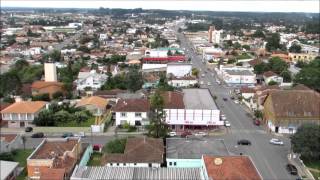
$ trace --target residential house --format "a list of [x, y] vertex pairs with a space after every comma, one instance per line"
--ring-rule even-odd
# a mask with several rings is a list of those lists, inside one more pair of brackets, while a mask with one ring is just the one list
[[162, 94], [164, 98], [165, 103], [164, 110], [166, 114], [166, 119], [165, 121], [170, 127], [173, 131], [183, 131], [186, 129], [210, 129], [215, 128], [223, 125], [223, 121], [220, 121], [220, 111], [217, 107], [208, 89], [203, 89], [191, 88], [189, 89], [183, 89], [182, 92], [175, 92], [169, 91]]
[[67, 178], [71, 175], [72, 171], [75, 166], [77, 161], [80, 157], [81, 153], [81, 147], [80, 138], [51, 138], [53, 139], [45, 138], [27, 159], [27, 166], [28, 178], [33, 179], [41, 179], [44, 175], [47, 179], [46, 175], [54, 173], [59, 175], [59, 176], [63, 175], [63, 177]]
[[18, 162], [6, 161], [0, 160], [0, 170], [1, 168], [0, 179], [3, 180], [15, 180], [19, 174], [19, 166], [18, 168], [19, 163]]
[[289, 58], [291, 62], [297, 63], [299, 61], [309, 62], [313, 60], [318, 56], [319, 56], [319, 53], [289, 53]]
[[94, 114], [103, 114], [107, 111], [106, 110], [108, 104], [108, 100], [104, 98], [97, 96], [91, 96], [89, 97], [85, 97], [81, 99], [77, 102], [76, 107], [82, 107]]
[[254, 164], [249, 156], [212, 156], [204, 155], [202, 158], [203, 167], [202, 168], [203, 176], [204, 174], [204, 179], [228, 179], [255, 180], [262, 180], [262, 177]]
[[32, 94], [33, 96], [43, 94], [49, 94], [50, 98], [52, 98], [54, 93], [60, 92], [64, 94], [66, 92], [64, 86], [64, 84], [60, 82], [52, 82], [40, 81], [36, 81], [32, 83], [31, 88]]
[[220, 67], [220, 69], [216, 69], [218, 76], [224, 80], [228, 85], [235, 86], [240, 85], [240, 86], [244, 85], [247, 86], [251, 86], [256, 84], [256, 76], [253, 72], [253, 69], [251, 68], [237, 67]]
[[125, 149], [123, 154], [119, 153], [105, 154], [101, 162], [106, 166], [127, 167], [159, 167], [163, 163], [164, 153], [164, 144], [162, 139], [142, 137], [143, 138], [128, 138], [126, 144]]
[[312, 90], [279, 90], [277, 91], [273, 91], [269, 94], [264, 102], [264, 120], [267, 124], [270, 130], [276, 133], [287, 133], [291, 134], [296, 132], [297, 128], [301, 125], [307, 123], [320, 123], [320, 94]]
[[221, 140], [215, 140], [205, 141], [198, 139], [170, 138], [166, 138], [166, 162], [168, 168], [200, 168], [202, 165], [202, 155], [213, 155], [228, 156], [228, 151], [224, 144]]
[[20, 135], [16, 134], [0, 134], [0, 152], [11, 152], [13, 150], [21, 148], [22, 144], [22, 140]]
[[77, 90], [84, 91], [86, 87], [90, 87], [92, 90], [96, 90], [100, 88], [107, 80], [107, 75], [98, 73], [94, 70], [89, 71], [91, 72], [79, 72], [77, 80], [76, 79]]
[[281, 84], [283, 83], [283, 78], [277, 74], [271, 71], [267, 71], [263, 73], [263, 77], [265, 82], [267, 85], [272, 81], [273, 81], [280, 85]]
[[22, 127], [33, 126], [32, 122], [38, 115], [41, 110], [44, 109], [47, 103], [43, 101], [23, 101], [19, 102], [16, 102], [1, 111], [2, 119], [3, 121], [7, 121], [8, 123], [8, 127], [11, 128], [17, 128]]
[[119, 99], [116, 104], [112, 109], [113, 112], [115, 112], [116, 125], [122, 125], [127, 123], [131, 125], [139, 126], [148, 124], [148, 113], [150, 110], [150, 104], [148, 100], [149, 99]]

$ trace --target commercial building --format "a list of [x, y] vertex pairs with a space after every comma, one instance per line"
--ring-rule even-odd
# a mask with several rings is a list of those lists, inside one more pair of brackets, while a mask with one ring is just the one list
[[226, 83], [231, 86], [250, 86], [255, 85], [256, 81], [256, 76], [251, 68], [235, 67], [220, 67], [220, 69], [216, 69], [218, 76], [224, 80], [225, 82]]

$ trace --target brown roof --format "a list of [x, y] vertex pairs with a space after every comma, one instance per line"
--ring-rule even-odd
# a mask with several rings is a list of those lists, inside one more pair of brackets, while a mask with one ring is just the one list
[[296, 90], [311, 90], [311, 91], [313, 90], [308, 87], [302, 84], [298, 84], [296, 85], [291, 89]]
[[4, 141], [8, 143], [12, 142], [17, 136], [16, 134], [0, 134], [0, 140]]
[[241, 87], [240, 92], [243, 93], [255, 93], [256, 90], [253, 88], [245, 87]]
[[80, 100], [77, 104], [77, 106], [93, 105], [94, 105], [100, 108], [101, 109], [106, 109], [107, 103], [108, 105], [108, 100], [105, 99], [98, 96], [90, 96], [92, 97], [87, 97]]
[[78, 140], [73, 139], [69, 139], [66, 141], [49, 141], [45, 140], [44, 144], [36, 151], [30, 159], [51, 159], [57, 156], [61, 156], [63, 155], [65, 151], [72, 151], [72, 150], [76, 145], [78, 142]]
[[46, 102], [42, 101], [20, 101], [22, 102], [17, 102], [13, 104], [1, 111], [1, 113], [35, 113], [41, 110], [46, 104]]
[[113, 107], [113, 111], [118, 112], [148, 112], [150, 109], [150, 104], [148, 100], [146, 99], [119, 99], [116, 105]]
[[123, 93], [127, 92], [127, 90], [115, 89], [111, 89], [113, 90], [99, 90], [95, 92], [94, 93], [95, 96], [111, 96], [115, 97], [118, 95], [116, 94]]
[[276, 117], [318, 117], [316, 118], [320, 120], [320, 94], [315, 92], [316, 91], [294, 90], [280, 90], [278, 91], [274, 91], [270, 92], [267, 98], [271, 98], [271, 102], [273, 107], [273, 112]]
[[254, 66], [262, 63], [263, 62], [259, 59], [255, 59], [248, 62], [251, 66]]
[[57, 86], [62, 88], [63, 87], [63, 83], [59, 82], [52, 82], [40, 81], [36, 81], [32, 83], [31, 88], [34, 89], [40, 89], [50, 86]]
[[124, 154], [106, 154], [103, 159], [103, 163], [162, 163], [163, 161], [164, 147], [163, 140], [161, 139], [143, 137], [141, 138], [128, 138], [127, 140], [125, 149]]
[[246, 180], [260, 180], [262, 179], [251, 160], [246, 156], [203, 156], [207, 173], [210, 179], [225, 180], [233, 180], [237, 179]]
[[263, 73], [263, 76], [266, 77], [277, 76], [277, 74], [271, 71], [267, 71]]
[[64, 168], [59, 169], [51, 168], [44, 168], [46, 169], [41, 169], [40, 176], [40, 180], [64, 180], [65, 170]]
[[161, 95], [164, 99], [165, 108], [170, 109], [183, 109], [185, 108], [183, 100], [183, 94], [182, 92], [174, 91], [164, 91], [166, 92], [162, 92]]

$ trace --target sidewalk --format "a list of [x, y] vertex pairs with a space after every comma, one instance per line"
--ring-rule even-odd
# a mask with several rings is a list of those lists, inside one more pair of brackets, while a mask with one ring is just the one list
[[303, 177], [303, 179], [308, 180], [315, 180], [311, 173], [310, 172], [300, 159], [297, 156], [296, 158], [290, 157], [290, 153], [288, 156], [288, 159], [289, 163], [290, 163], [296, 166], [298, 170], [298, 175], [301, 177]]

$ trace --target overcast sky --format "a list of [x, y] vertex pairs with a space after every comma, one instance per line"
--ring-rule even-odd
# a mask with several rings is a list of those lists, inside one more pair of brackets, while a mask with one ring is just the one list
[[186, 1], [182, 0], [138, 0], [116, 0], [112, 1], [102, 0], [98, 1], [82, 0], [61, 0], [55, 1], [39, 0], [33, 1], [25, 0], [21, 1], [17, 0], [1, 0], [1, 7], [45, 7], [68, 8], [97, 8], [101, 7], [108, 8], [122, 8], [129, 9], [133, 8], [154, 9], [181, 10], [199, 10], [222, 11], [239, 11], [262, 12], [312, 12], [319, 13], [319, 0], [308, 0], [292, 1], [288, 0], [284, 1], [280, 0], [251, 0], [247, 1], [233, 0], [226, 0], [222, 1], [208, 0], [205, 1], [201, 0], [190, 0]]

